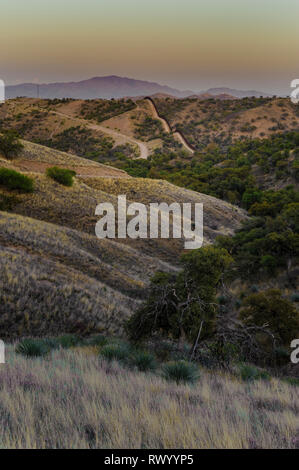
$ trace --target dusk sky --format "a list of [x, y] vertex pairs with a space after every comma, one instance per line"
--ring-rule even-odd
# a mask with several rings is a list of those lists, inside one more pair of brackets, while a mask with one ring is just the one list
[[255, 89], [267, 92], [288, 93], [291, 79], [299, 78], [298, 50], [299, 46], [299, 0], [92, 0], [0, 0], [1, 14], [0, 45], [0, 77], [10, 84], [32, 81], [42, 83], [46, 82], [80, 80], [96, 76], [117, 75], [159, 82], [182, 89], [201, 90], [217, 86], [228, 86], [243, 89]]

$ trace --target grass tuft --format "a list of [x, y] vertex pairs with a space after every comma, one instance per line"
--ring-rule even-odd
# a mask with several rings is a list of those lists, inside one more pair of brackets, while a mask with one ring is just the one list
[[242, 364], [239, 369], [241, 378], [244, 381], [265, 380], [270, 380], [271, 378], [270, 374], [267, 371], [259, 369], [257, 367], [250, 365], [246, 364]]
[[164, 365], [162, 370], [163, 376], [166, 380], [175, 381], [177, 384], [182, 383], [195, 383], [199, 378], [199, 373], [198, 369], [196, 365], [185, 361], [173, 361]]
[[107, 344], [101, 349], [100, 353], [103, 357], [109, 361], [115, 360], [118, 361], [122, 362], [128, 360], [129, 356], [129, 349], [126, 345], [122, 344]]
[[132, 365], [136, 367], [140, 371], [144, 372], [151, 371], [155, 370], [157, 366], [155, 359], [155, 357], [151, 354], [145, 351], [137, 351], [136, 353], [132, 355], [131, 360]]
[[27, 357], [40, 357], [44, 356], [48, 353], [50, 349], [46, 342], [44, 340], [38, 339], [33, 339], [29, 338], [23, 340], [17, 344], [16, 349], [15, 348], [16, 353], [21, 354]]

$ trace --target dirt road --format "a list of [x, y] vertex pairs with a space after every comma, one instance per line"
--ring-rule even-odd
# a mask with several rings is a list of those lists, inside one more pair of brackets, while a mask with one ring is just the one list
[[195, 152], [194, 151], [189, 145], [186, 141], [183, 135], [178, 131], [173, 132], [169, 125], [167, 121], [160, 116], [158, 112], [156, 107], [153, 102], [150, 98], [145, 98], [145, 99], [149, 104], [153, 114], [154, 118], [160, 121], [162, 124], [164, 131], [172, 134], [174, 138], [180, 142], [187, 150], [193, 154]]
[[91, 123], [90, 121], [83, 119], [74, 117], [70, 115], [56, 111], [51, 111], [58, 115], [63, 117], [70, 118], [73, 120], [77, 121], [84, 125], [89, 129], [99, 131], [103, 133], [107, 134], [122, 140], [125, 144], [127, 142], [133, 145], [138, 146], [140, 153], [139, 158], [146, 159], [148, 158], [150, 152], [146, 144], [132, 137], [130, 137], [107, 127], [97, 124]]

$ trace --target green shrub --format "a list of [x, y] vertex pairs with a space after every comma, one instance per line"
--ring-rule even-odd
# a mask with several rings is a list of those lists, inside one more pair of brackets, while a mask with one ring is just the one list
[[153, 355], [147, 352], [143, 351], [139, 352], [137, 352], [131, 357], [131, 361], [132, 365], [136, 366], [139, 370], [143, 372], [150, 371], [154, 370], [156, 367], [156, 363], [155, 359]]
[[269, 373], [266, 371], [259, 369], [256, 367], [246, 364], [242, 364], [240, 367], [240, 375], [243, 381], [264, 380], [270, 380], [271, 377]]
[[54, 166], [55, 167], [48, 168], [46, 172], [47, 176], [51, 178], [60, 184], [70, 187], [73, 185], [73, 177], [77, 174], [73, 171], [68, 169], [64, 169]]
[[275, 348], [275, 353], [276, 363], [277, 365], [281, 365], [288, 364], [290, 360], [290, 355], [291, 353], [289, 349], [285, 347], [281, 346]]
[[295, 386], [299, 386], [299, 379], [294, 377], [286, 377], [282, 379], [282, 381], [289, 384], [290, 385]]
[[162, 372], [165, 379], [171, 381], [175, 381], [177, 384], [182, 383], [194, 383], [198, 380], [199, 376], [198, 368], [195, 364], [189, 363], [185, 361], [180, 361], [174, 362], [174, 361], [168, 363], [163, 366]]
[[70, 334], [66, 334], [56, 338], [54, 341], [56, 341], [57, 344], [63, 348], [66, 349], [77, 346], [80, 342], [80, 338], [78, 336]]
[[108, 343], [108, 339], [105, 336], [101, 335], [96, 335], [98, 336], [94, 336], [83, 341], [85, 345], [96, 346], [104, 346]]
[[245, 299], [243, 308], [240, 313], [240, 317], [246, 324], [250, 326], [254, 325], [261, 326], [264, 324], [268, 324], [271, 331], [280, 338], [283, 344], [289, 344], [292, 339], [299, 333], [299, 315], [295, 307], [289, 300], [284, 298], [281, 291], [277, 289], [270, 289], [256, 294], [252, 294]]
[[21, 354], [28, 357], [39, 357], [44, 356], [48, 353], [50, 349], [46, 342], [40, 339], [33, 339], [29, 338], [23, 340], [17, 344], [16, 349], [15, 348], [16, 353]]
[[119, 344], [107, 344], [101, 349], [100, 353], [103, 357], [109, 361], [115, 360], [118, 361], [125, 361], [128, 359], [129, 355], [129, 349], [125, 345]]
[[299, 302], [299, 292], [295, 292], [297, 293], [293, 293], [291, 296], [291, 301], [294, 302]]
[[0, 185], [12, 190], [17, 189], [26, 192], [32, 192], [34, 188], [34, 184], [33, 179], [26, 176], [14, 170], [9, 169], [5, 168], [0, 168]]
[[9, 211], [13, 209], [15, 205], [19, 202], [18, 198], [13, 195], [10, 195], [0, 194], [0, 210], [3, 211]]
[[12, 130], [5, 130], [7, 131], [2, 131], [0, 135], [0, 153], [2, 153], [7, 159], [11, 159], [18, 155], [22, 149], [23, 147], [22, 143], [20, 142], [19, 137], [16, 131]]

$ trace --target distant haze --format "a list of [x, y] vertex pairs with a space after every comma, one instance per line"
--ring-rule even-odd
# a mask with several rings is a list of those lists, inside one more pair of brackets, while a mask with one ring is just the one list
[[221, 87], [245, 90], [262, 90], [267, 93], [288, 94], [291, 80], [299, 77], [298, 49], [299, 39], [299, 0], [102, 0], [52, 0], [48, 3], [37, 0], [1, 0], [0, 56], [1, 60], [0, 77], [8, 84], [82, 81], [88, 77], [113, 75], [157, 82], [176, 89], [197, 91]]
[[[38, 97], [51, 99], [56, 98], [63, 98], [86, 99], [104, 98], [108, 99], [113, 98], [134, 97], [159, 94], [168, 95], [180, 98], [197, 95], [192, 90], [180, 90], [147, 81], [142, 81], [129, 78], [113, 76], [97, 77], [91, 79], [78, 82], [43, 84], [38, 85], [32, 83], [15, 85], [6, 87], [6, 98], [14, 98], [20, 96], [24, 96], [34, 98]], [[225, 88], [219, 88], [215, 89], [211, 89], [201, 93], [205, 96], [215, 95], [234, 96], [240, 98], [247, 96], [270, 96], [262, 91], [243, 91]]]

